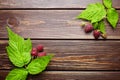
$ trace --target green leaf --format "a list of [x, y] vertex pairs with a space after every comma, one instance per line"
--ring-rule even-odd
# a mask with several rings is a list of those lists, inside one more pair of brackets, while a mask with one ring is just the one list
[[24, 38], [22, 38], [22, 37], [18, 35], [13, 32], [7, 27], [9, 39], [9, 45], [10, 46], [6, 47], [8, 56], [10, 60], [15, 66], [19, 67], [23, 67], [23, 66], [28, 64], [30, 62], [31, 58], [31, 54], [30, 53], [32, 48], [32, 44], [30, 39], [24, 40]]
[[34, 59], [28, 66], [27, 69], [30, 74], [34, 75], [39, 73], [46, 69], [47, 66], [52, 57], [52, 55], [47, 55], [49, 56], [46, 56]]
[[92, 24], [95, 30], [96, 29], [98, 28], [98, 22]]
[[112, 8], [112, 0], [103, 0], [103, 4], [104, 4], [106, 8]]
[[25, 69], [21, 68], [22, 69], [17, 68], [15, 69], [13, 69], [7, 76], [5, 80], [26, 80], [28, 73], [29, 72]]
[[105, 24], [103, 20], [99, 22], [99, 29], [104, 35], [106, 33]]
[[82, 19], [89, 20], [93, 23], [101, 21], [106, 15], [106, 11], [104, 5], [103, 5], [100, 3], [95, 3], [97, 4], [92, 4], [88, 5], [87, 9], [82, 12], [79, 16], [77, 16], [78, 19]]
[[113, 28], [116, 28], [117, 23], [119, 18], [119, 14], [118, 13], [114, 8], [111, 8], [107, 10], [107, 18], [108, 22], [112, 25]]

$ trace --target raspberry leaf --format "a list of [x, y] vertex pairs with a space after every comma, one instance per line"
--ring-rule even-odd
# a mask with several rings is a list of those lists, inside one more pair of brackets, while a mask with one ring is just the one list
[[103, 20], [99, 22], [99, 27], [100, 33], [101, 31], [104, 35], [106, 33], [105, 24]]
[[26, 80], [28, 73], [28, 71], [26, 69], [22, 68], [15, 68], [17, 69], [13, 69], [7, 76], [5, 80]]
[[27, 67], [28, 72], [33, 75], [38, 74], [44, 70], [45, 70], [52, 57], [52, 55], [48, 55], [46, 56], [40, 57], [33, 60]]
[[107, 19], [110, 24], [111, 24], [114, 29], [115, 29], [119, 18], [119, 14], [118, 13], [114, 8], [111, 8], [107, 10]]
[[7, 27], [9, 39], [9, 45], [10, 46], [6, 47], [8, 56], [10, 60], [14, 65], [18, 67], [22, 67], [26, 65], [30, 62], [31, 58], [31, 54], [30, 54], [32, 47], [31, 40], [30, 39], [24, 40], [25, 39], [11, 31], [10, 28]]
[[106, 11], [104, 5], [103, 5], [100, 3], [94, 3], [96, 4], [92, 4], [88, 5], [87, 9], [83, 11], [80, 15], [77, 16], [78, 19], [83, 19], [91, 21], [91, 23], [93, 23], [101, 21], [106, 15]]
[[104, 4], [106, 8], [112, 8], [112, 0], [103, 0], [103, 4]]
[[92, 24], [94, 28], [94, 29], [98, 29], [98, 22]]

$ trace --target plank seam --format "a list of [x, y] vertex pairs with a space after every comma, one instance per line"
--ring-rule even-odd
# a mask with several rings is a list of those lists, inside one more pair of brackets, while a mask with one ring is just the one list
[[[76, 39], [78, 38], [71, 39], [59, 38], [29, 38], [32, 40], [89, 40], [94, 41], [92, 40], [97, 41], [120, 41], [120, 39], [97, 39], [99, 40], [91, 39]], [[0, 40], [10, 40], [7, 38], [0, 38]], [[27, 39], [26, 37], [25, 39]]]
[[[83, 10], [87, 8], [85, 8], [0, 8], [0, 10]], [[115, 8], [116, 10], [120, 10], [120, 8]]]
[[[53, 72], [51, 71], [58, 72], [56, 71], [63, 72], [61, 71], [70, 72], [99, 72], [97, 71], [102, 72], [120, 72], [120, 70], [44, 70], [47, 71], [51, 72], [49, 71]], [[11, 69], [0, 69], [0, 71], [9, 71], [13, 69]]]

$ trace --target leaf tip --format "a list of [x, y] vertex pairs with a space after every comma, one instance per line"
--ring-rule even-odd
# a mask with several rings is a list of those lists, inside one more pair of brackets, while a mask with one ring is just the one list
[[51, 53], [53, 54], [49, 54], [46, 56], [49, 56], [51, 58], [55, 56], [55, 54]]

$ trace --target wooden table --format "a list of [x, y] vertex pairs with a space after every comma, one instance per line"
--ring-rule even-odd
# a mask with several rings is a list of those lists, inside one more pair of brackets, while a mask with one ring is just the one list
[[[117, 29], [113, 30], [110, 26], [110, 25], [106, 23], [108, 36], [107, 40], [99, 39], [101, 40], [94, 40], [92, 34], [85, 34], [83, 30], [80, 26], [81, 21], [75, 19], [75, 16], [79, 14], [80, 12], [84, 10], [89, 3], [101, 2], [103, 0], [0, 0], [0, 80], [4, 80], [9, 71], [15, 67], [10, 63], [10, 62], [6, 53], [6, 49], [5, 48], [8, 44], [8, 38], [6, 29], [6, 25], [9, 25], [13, 31], [26, 38], [28, 37], [32, 39], [33, 45], [34, 47], [38, 44], [43, 44], [45, 47], [45, 51], [48, 53], [54, 53], [55, 55], [51, 62], [48, 66], [45, 72], [35, 76], [29, 76], [28, 80], [120, 80], [120, 21], [118, 22]], [[120, 0], [113, 0], [113, 5], [117, 10], [120, 15]]]

